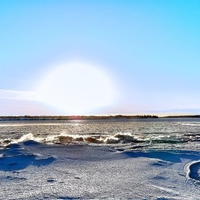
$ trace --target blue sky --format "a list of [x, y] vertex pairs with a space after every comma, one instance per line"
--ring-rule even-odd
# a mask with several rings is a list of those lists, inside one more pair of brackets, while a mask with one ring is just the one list
[[[200, 2], [196, 0], [139, 0], [107, 1], [75, 0], [71, 1], [57, 0], [30, 1], [20, 0], [11, 1], [1, 0], [0, 6], [0, 115], [7, 115], [80, 114], [138, 114], [193, 113], [198, 114], [200, 110], [200, 81], [199, 77], [200, 71], [200, 43]], [[86, 71], [83, 80], [79, 69], [75, 67], [78, 75], [71, 75], [77, 84], [67, 83], [70, 63], [76, 63]], [[65, 75], [61, 81], [58, 77], [47, 81], [48, 83], [54, 80], [55, 90], [52, 85], [44, 85], [44, 81], [49, 77], [53, 70], [61, 68], [60, 63], [66, 67], [60, 73]], [[97, 102], [96, 107], [92, 96], [96, 96], [103, 102], [108, 95], [110, 100], [103, 104]], [[99, 79], [103, 76], [110, 80], [103, 87]], [[68, 99], [72, 96], [78, 100], [74, 106]], [[38, 90], [43, 87], [43, 98], [39, 98]], [[99, 70], [105, 75], [98, 76], [93, 69]], [[83, 84], [86, 79], [94, 88]], [[68, 86], [77, 92], [69, 93]], [[55, 94], [57, 97], [53, 100], [49, 93]], [[89, 102], [88, 105], [82, 104], [83, 100]], [[81, 108], [73, 112], [72, 107]], [[94, 81], [90, 76], [97, 76]], [[111, 97], [110, 90], [115, 90]], [[59, 99], [63, 99], [62, 104]], [[44, 92], [48, 90], [49, 94]], [[85, 93], [81, 93], [84, 89]]]

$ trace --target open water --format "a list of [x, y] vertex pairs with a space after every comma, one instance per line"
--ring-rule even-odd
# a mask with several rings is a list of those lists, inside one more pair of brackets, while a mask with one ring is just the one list
[[144, 150], [150, 150], [154, 149], [161, 150], [192, 150], [196, 151], [200, 150], [200, 119], [196, 118], [173, 119], [165, 118], [161, 118], [157, 119], [142, 119], [120, 120], [105, 120], [83, 121], [80, 120], [76, 121], [0, 121], [0, 146], [7, 146], [13, 143], [17, 143], [29, 140], [34, 140], [38, 142], [52, 144], [64, 144], [62, 145], [75, 144], [105, 146], [111, 146], [117, 149]]

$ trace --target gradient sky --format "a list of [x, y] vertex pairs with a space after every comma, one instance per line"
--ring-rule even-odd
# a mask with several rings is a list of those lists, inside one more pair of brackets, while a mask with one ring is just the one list
[[[0, 0], [0, 115], [42, 115], [65, 114], [146, 114], [182, 113], [199, 114], [200, 110], [200, 29], [200, 0], [194, 0], [83, 0], [36, 0], [32, 1], [20, 0]], [[78, 63], [80, 68], [76, 68], [77, 76], [68, 70], [73, 63]], [[50, 74], [58, 74], [61, 64], [66, 70], [60, 71], [62, 78], [54, 77], [47, 80]], [[45, 95], [40, 99], [38, 93], [38, 88], [44, 88], [40, 93]], [[89, 104], [80, 103], [88, 100]], [[104, 75], [98, 77], [97, 72]], [[73, 106], [74, 99], [78, 99]], [[69, 76], [73, 79], [68, 82]], [[73, 113], [73, 107], [77, 108]], [[84, 73], [80, 70], [82, 66]]]

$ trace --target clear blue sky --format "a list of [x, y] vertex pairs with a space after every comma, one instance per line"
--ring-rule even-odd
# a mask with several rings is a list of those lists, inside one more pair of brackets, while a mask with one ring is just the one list
[[[81, 108], [75, 114], [135, 114], [200, 113], [200, 38], [200, 0], [194, 0], [95, 0], [42, 0], [27, 1], [23, 0], [1, 0], [0, 5], [0, 115], [13, 115], [74, 114], [72, 107]], [[86, 72], [82, 81], [81, 72], [77, 72], [77, 76], [71, 75], [76, 84], [67, 83], [69, 64], [78, 62]], [[63, 77], [60, 81], [55, 77], [46, 81], [55, 82], [54, 86], [48, 84], [44, 86], [44, 82], [52, 71], [60, 68], [60, 63], [64, 63], [66, 69], [60, 72]], [[90, 78], [96, 76], [96, 72], [89, 71], [93, 68], [100, 70], [110, 82], [101, 87], [102, 77]], [[37, 97], [39, 87], [45, 87], [43, 91], [46, 96], [42, 98]], [[88, 84], [93, 85], [92, 81], [96, 80], [95, 89], [87, 86], [81, 87], [87, 78]], [[78, 100], [74, 106], [71, 101], [67, 99], [72, 96]], [[97, 96], [100, 102], [93, 103], [98, 100], [91, 97], [87, 99], [84, 95], [90, 96], [89, 92], [93, 96]], [[69, 86], [77, 92], [69, 93]], [[80, 103], [88, 100], [89, 105]], [[111, 89], [115, 90], [114, 94], [109, 94]], [[56, 98], [52, 100], [53, 96], [49, 96], [51, 92]], [[90, 68], [85, 67], [85, 63], [89, 64]], [[104, 101], [110, 95], [110, 100]], [[85, 93], [80, 94], [84, 89]], [[59, 99], [63, 99], [62, 104]], [[49, 89], [49, 93], [45, 92]], [[99, 89], [99, 97], [97, 92]]]

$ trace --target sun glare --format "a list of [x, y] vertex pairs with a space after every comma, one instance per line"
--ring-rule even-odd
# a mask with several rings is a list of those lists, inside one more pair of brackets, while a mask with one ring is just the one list
[[36, 91], [38, 100], [50, 105], [59, 110], [59, 112], [67, 114], [88, 114], [96, 109], [100, 109], [111, 104], [114, 100], [115, 96], [115, 88], [111, 79], [100, 67], [84, 63], [72, 62], [74, 63], [69, 63], [63, 64], [56, 66], [49, 72], [47, 74], [40, 83]]

